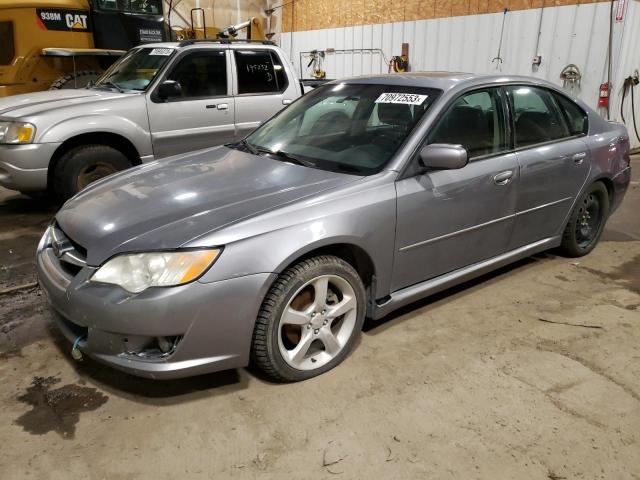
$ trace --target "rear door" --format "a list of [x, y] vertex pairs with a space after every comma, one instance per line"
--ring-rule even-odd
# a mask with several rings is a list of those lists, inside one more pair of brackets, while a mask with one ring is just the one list
[[520, 182], [517, 205], [517, 217], [512, 243], [513, 248], [560, 234], [576, 197], [581, 190], [589, 174], [591, 159], [590, 152], [583, 138], [587, 131], [587, 116], [575, 102], [561, 94], [543, 88], [526, 85], [508, 87], [510, 106], [512, 113], [515, 146], [520, 170]]
[[[195, 150], [231, 142], [235, 137], [234, 112], [234, 100], [231, 94], [231, 73], [228, 67], [230, 53], [225, 49], [198, 49], [188, 50], [173, 62], [166, 74], [147, 98], [148, 114], [155, 158], [159, 158], [187, 151]], [[180, 96], [162, 101], [157, 95], [157, 87], [165, 80], [173, 80], [180, 83], [182, 92]]]
[[397, 182], [397, 213], [396, 246], [392, 289], [397, 290], [503, 253], [508, 249], [513, 228], [518, 184], [517, 160], [509, 145], [506, 124], [506, 108], [503, 91], [499, 88], [483, 88], [463, 94], [451, 103], [425, 139], [425, 144], [440, 143], [461, 145], [468, 151], [469, 164], [458, 170], [430, 170], [409, 175]]
[[233, 54], [235, 69], [235, 104], [236, 138], [240, 139], [250, 133], [261, 124], [298, 97], [298, 86], [289, 80], [285, 67], [277, 52], [271, 49], [256, 49], [238, 48], [233, 50]]

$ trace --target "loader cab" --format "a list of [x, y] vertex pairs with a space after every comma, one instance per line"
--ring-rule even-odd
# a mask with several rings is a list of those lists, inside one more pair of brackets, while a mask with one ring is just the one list
[[139, 44], [161, 42], [169, 40], [169, 33], [164, 21], [162, 0], [90, 0], [95, 47], [104, 49], [127, 50]]

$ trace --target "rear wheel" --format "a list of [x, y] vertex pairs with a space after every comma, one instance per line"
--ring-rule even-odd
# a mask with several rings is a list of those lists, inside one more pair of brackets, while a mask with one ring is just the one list
[[328, 371], [343, 361], [353, 347], [361, 331], [365, 313], [365, 289], [356, 271], [346, 262], [334, 256], [318, 256], [298, 263], [280, 275], [265, 298], [255, 326], [252, 345], [252, 360], [275, 381], [298, 381], [307, 379]]
[[71, 149], [61, 157], [53, 173], [53, 186], [55, 194], [61, 201], [65, 201], [90, 184], [102, 178], [132, 166], [128, 158], [120, 151], [104, 145], [83, 145]]
[[575, 205], [563, 234], [561, 249], [566, 256], [577, 257], [588, 254], [596, 245], [602, 233], [609, 211], [609, 197], [607, 189], [602, 182], [596, 182], [588, 188]]

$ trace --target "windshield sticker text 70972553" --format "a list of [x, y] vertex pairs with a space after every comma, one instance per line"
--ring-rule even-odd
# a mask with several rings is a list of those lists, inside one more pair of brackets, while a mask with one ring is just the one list
[[375, 103], [389, 103], [398, 104], [419, 105], [423, 103], [428, 97], [428, 95], [413, 94], [405, 93], [382, 93], [375, 101]]

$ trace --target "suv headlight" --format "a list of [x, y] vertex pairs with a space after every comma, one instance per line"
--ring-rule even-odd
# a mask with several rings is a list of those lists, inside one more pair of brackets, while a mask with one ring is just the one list
[[118, 255], [109, 260], [96, 271], [89, 280], [93, 282], [99, 282], [117, 285], [132, 293], [139, 293], [150, 287], [162, 287], [182, 285], [197, 279], [214, 263], [220, 253], [221, 249], [209, 249], [205, 250], [190, 250], [166, 252], [155, 252]]
[[36, 128], [33, 124], [22, 122], [14, 122], [0, 121], [0, 144], [20, 144], [31, 143], [35, 137]]

